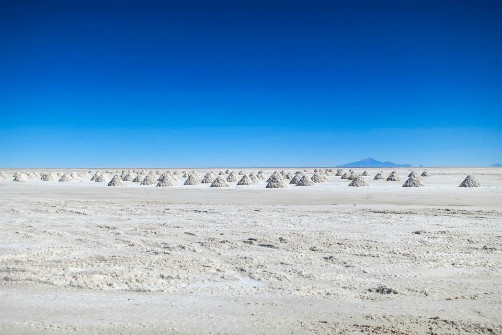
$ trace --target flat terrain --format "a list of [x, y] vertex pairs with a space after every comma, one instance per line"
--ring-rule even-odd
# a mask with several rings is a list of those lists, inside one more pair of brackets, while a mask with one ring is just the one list
[[[368, 187], [347, 187], [349, 182], [331, 174], [327, 182], [308, 187], [289, 186], [285, 189], [265, 189], [266, 183], [215, 189], [206, 184], [182, 186], [184, 178], [178, 177], [179, 186], [159, 188], [128, 182], [126, 187], [112, 187], [89, 181], [92, 174], [88, 172], [80, 182], [44, 182], [34, 178], [26, 182], [12, 182], [12, 170], [5, 171], [9, 178], [0, 181], [0, 334], [160, 334], [292, 334], [455, 334], [459, 333], [502, 334], [502, 168], [431, 169], [421, 188], [401, 188], [411, 169], [396, 169], [402, 180], [398, 182], [376, 181], [372, 178], [379, 170], [368, 169]], [[476, 176], [482, 186], [478, 188], [458, 188], [467, 173]], [[384, 169], [385, 177], [392, 170]], [[274, 171], [265, 170], [267, 177]]]

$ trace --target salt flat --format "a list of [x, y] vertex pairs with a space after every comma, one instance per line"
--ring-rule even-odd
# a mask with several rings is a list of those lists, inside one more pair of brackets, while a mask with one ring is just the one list
[[[401, 188], [411, 169], [395, 169], [402, 180], [396, 183], [372, 179], [379, 170], [369, 168], [368, 187], [348, 187], [349, 182], [331, 174], [326, 182], [307, 187], [290, 186], [279, 189], [265, 189], [266, 181], [244, 187], [230, 181], [228, 188], [210, 188], [208, 183], [184, 187], [181, 175], [175, 187], [142, 186], [128, 181], [125, 187], [107, 187], [105, 183], [91, 182], [88, 170], [79, 182], [44, 182], [35, 177], [25, 182], [12, 182], [13, 170], [3, 170], [9, 177], [0, 183], [0, 334], [86, 333], [91, 334], [225, 333], [230, 334], [340, 333], [345, 334], [502, 333], [502, 168], [429, 168], [430, 177], [423, 178], [425, 187]], [[474, 174], [481, 184], [479, 188], [458, 188], [467, 174]], [[201, 176], [209, 170], [196, 170]], [[264, 170], [267, 177], [275, 170]], [[116, 172], [107, 174], [108, 181]], [[387, 176], [392, 169], [383, 169]]]

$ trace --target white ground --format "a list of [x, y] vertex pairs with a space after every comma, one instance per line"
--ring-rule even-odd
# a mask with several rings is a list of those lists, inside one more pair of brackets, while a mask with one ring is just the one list
[[[89, 182], [90, 173], [80, 182], [13, 182], [10, 170], [8, 180], [0, 180], [0, 334], [86, 334], [110, 334], [208, 333], [243, 334], [340, 333], [347, 334], [502, 333], [502, 169], [430, 169], [423, 188], [401, 188], [410, 169], [398, 169], [402, 182], [373, 181], [373, 177], [379, 170], [369, 169], [368, 187], [348, 188], [349, 181], [331, 175], [328, 182], [310, 187], [291, 186], [286, 189], [265, 189], [265, 183], [241, 187], [231, 183], [228, 189], [209, 189], [209, 185], [181, 186], [185, 178], [179, 178], [180, 186], [159, 188], [128, 182], [126, 187], [107, 187], [105, 183]], [[474, 174], [483, 187], [466, 189], [457, 187], [467, 174]]]

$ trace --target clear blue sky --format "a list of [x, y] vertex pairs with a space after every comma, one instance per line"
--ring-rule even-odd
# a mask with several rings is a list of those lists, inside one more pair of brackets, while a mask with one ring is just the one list
[[0, 167], [153, 166], [175, 167], [232, 166], [329, 166], [371, 157], [381, 160], [433, 166], [456, 165], [488, 165], [502, 161], [502, 1], [381, 0], [321, 1], [237, 0], [219, 1], [79, 0], [43, 1], [1, 0], [0, 5]]

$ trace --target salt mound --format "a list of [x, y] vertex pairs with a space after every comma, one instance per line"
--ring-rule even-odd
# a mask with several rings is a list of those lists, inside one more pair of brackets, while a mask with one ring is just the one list
[[107, 182], [107, 179], [105, 174], [101, 174], [93, 181], [98, 182]]
[[369, 176], [369, 173], [366, 171], [365, 170], [362, 174], [362, 176]]
[[210, 174], [212, 173], [207, 173], [201, 181], [201, 183], [211, 183], [216, 179]]
[[252, 185], [253, 183], [253, 182], [247, 175], [243, 175], [243, 176], [239, 181], [237, 184], [238, 185]]
[[292, 176], [291, 172], [289, 172], [284, 175], [284, 179], [289, 180], [291, 180], [293, 176]]
[[124, 181], [133, 181], [134, 179], [133, 175], [131, 173], [127, 173], [122, 179]]
[[226, 180], [229, 182], [237, 182], [238, 178], [237, 180], [237, 177], [233, 171], [228, 175], [228, 176]]
[[70, 174], [70, 176], [73, 180], [78, 181], [80, 180], [80, 176], [75, 172], [73, 170]]
[[337, 171], [335, 175], [336, 176], [342, 176], [344, 173], [342, 169], [337, 169]]
[[263, 171], [259, 171], [257, 174], [257, 178], [263, 180], [267, 179], [266, 178], [263, 173]]
[[253, 172], [249, 174], [249, 178], [251, 179], [254, 184], [259, 182], [259, 180], [257, 176], [253, 173]]
[[24, 173], [16, 173], [14, 177], [13, 181], [22, 182], [27, 182], [29, 179], [28, 175]]
[[131, 181], [134, 182], [140, 182], [140, 184], [143, 180], [144, 179], [142, 175], [140, 174], [139, 174]]
[[347, 178], [349, 180], [351, 180], [355, 179], [357, 175], [356, 175], [354, 171], [353, 170]]
[[402, 187], [421, 187], [425, 185], [421, 182], [421, 180], [417, 178], [412, 176], [413, 177], [409, 177], [408, 180], [406, 180]]
[[175, 186], [176, 183], [175, 183], [174, 179], [169, 176], [167, 176], [161, 180], [160, 179], [156, 185], [156, 187], [166, 187]]
[[296, 185], [304, 176], [303, 176], [299, 174], [295, 174], [295, 176], [291, 179], [290, 184], [292, 184]]
[[399, 181], [401, 180], [399, 176], [396, 174], [398, 173], [392, 172], [387, 178], [386, 180], [389, 181]]
[[143, 180], [140, 184], [141, 185], [153, 185], [157, 183], [157, 179], [155, 175], [153, 174], [148, 174]]
[[316, 183], [314, 181], [306, 176], [303, 176], [296, 184], [296, 186], [312, 186]]
[[341, 179], [346, 179], [350, 176], [349, 175], [348, 173], [343, 173], [343, 176], [342, 174]]
[[480, 183], [478, 182], [474, 176], [468, 175], [464, 180], [459, 186], [460, 187], [480, 187]]
[[126, 185], [122, 179], [117, 175], [116, 174], [108, 184], [108, 186], [124, 186]]
[[73, 178], [71, 178], [71, 176], [65, 173], [66, 174], [63, 174], [59, 180], [59, 182], [68, 182], [73, 180]]
[[184, 183], [184, 185], [196, 185], [200, 184], [200, 179], [199, 181], [198, 175], [194, 174], [190, 174]]
[[211, 184], [210, 187], [227, 187], [229, 186], [227, 182], [222, 177], [218, 176]]
[[427, 171], [423, 171], [421, 175], [423, 177], [429, 177], [430, 175]]
[[40, 179], [43, 181], [54, 181], [56, 178], [56, 176], [51, 173], [43, 173]]
[[366, 182], [362, 176], [356, 176], [348, 186], [356, 187], [369, 186], [367, 182]]
[[[321, 183], [326, 181], [326, 180], [322, 175], [317, 172], [311, 177], [311, 181], [315, 183]], [[307, 186], [309, 186], [308, 184]]]
[[380, 172], [376, 174], [374, 178], [374, 180], [379, 180], [384, 179], [383, 173], [381, 172]]
[[272, 174], [270, 178], [268, 180], [268, 184], [267, 182], [266, 188], [283, 188], [287, 187], [287, 186], [283, 179], [277, 174]]
[[410, 177], [418, 178], [418, 174], [414, 171], [413, 171], [407, 176]]
[[224, 171], [220, 171], [218, 175], [222, 176], [226, 174], [225, 173]]
[[0, 179], [7, 179], [7, 175], [2, 171], [0, 171]]
[[238, 174], [240, 175], [244, 175], [245, 174], [244, 171], [241, 170]]
[[101, 173], [97, 171], [98, 172], [94, 172], [96, 173], [91, 177], [90, 181], [95, 181], [101, 174]]

